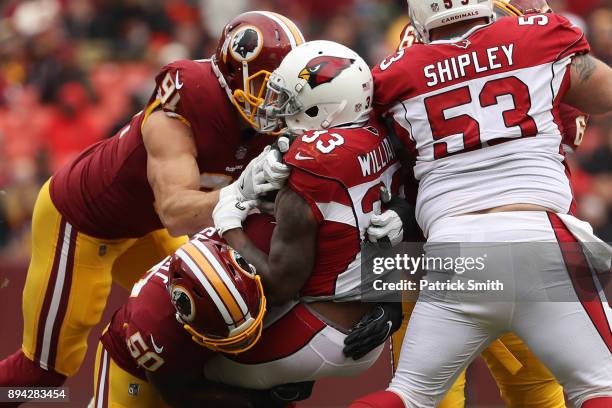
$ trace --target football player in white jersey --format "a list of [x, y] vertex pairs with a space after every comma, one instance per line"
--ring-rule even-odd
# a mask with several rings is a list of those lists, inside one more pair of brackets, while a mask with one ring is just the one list
[[[512, 333], [503, 335], [486, 349], [482, 354], [499, 388], [500, 396], [507, 407], [514, 408], [565, 408], [566, 404], [562, 388], [551, 373], [531, 352], [522, 340]], [[563, 127], [563, 147], [566, 152], [572, 152], [579, 148], [586, 129], [588, 116], [566, 104], [561, 104], [559, 114]], [[497, 18], [552, 12], [546, 0], [494, 0], [494, 11]], [[387, 237], [392, 242], [397, 241], [396, 234], [403, 231], [399, 217], [392, 211], [387, 211], [381, 214], [373, 216], [371, 220], [372, 224], [368, 229], [368, 237], [374, 242], [383, 237]], [[453, 385], [444, 398], [439, 404], [438, 408], [463, 408], [465, 404], [466, 371], [464, 371]], [[392, 351], [394, 367], [397, 367], [401, 347], [407, 328], [410, 315], [414, 306], [414, 302], [403, 302], [404, 320], [401, 328], [392, 337]], [[419, 43], [413, 26], [409, 23], [401, 32], [398, 51]], [[416, 191], [406, 193], [407, 197], [416, 196]]]
[[[542, 269], [568, 278], [558, 283], [568, 296], [565, 302], [487, 302], [460, 295], [453, 301], [437, 298], [435, 292], [422, 293], [413, 313], [401, 353], [399, 366], [388, 390], [359, 399], [351, 407], [435, 407], [464, 367], [501, 333], [516, 332], [556, 376], [574, 405], [587, 408], [612, 407], [612, 340], [609, 305], [598, 297], [582, 299], [584, 288], [572, 286], [571, 274], [578, 268], [585, 268], [587, 261], [576, 250], [568, 254], [565, 243], [598, 242], [590, 227], [570, 215], [572, 195], [563, 162], [559, 105], [564, 101], [589, 114], [607, 113], [612, 109], [612, 69], [588, 54], [589, 48], [582, 32], [561, 16], [544, 14], [505, 18], [493, 24], [491, 1], [461, 0], [421, 2], [408, 0], [411, 18], [424, 45], [417, 45], [388, 57], [375, 70], [375, 106], [393, 118], [401, 140], [416, 154], [415, 177], [420, 180], [416, 217], [430, 243], [455, 242], [528, 242], [557, 244], [552, 258], [544, 259], [544, 254], [530, 254], [535, 258], [508, 256], [509, 272], [502, 267], [485, 269], [492, 279], [504, 272], [531, 290], [546, 292], [537, 282]], [[610, 248], [602, 243], [599, 260], [609, 271]], [[602, 295], [599, 281], [589, 275], [592, 295]], [[516, 295], [528, 299], [533, 294], [518, 285]], [[533, 268], [533, 258], [546, 263], [543, 268]]]

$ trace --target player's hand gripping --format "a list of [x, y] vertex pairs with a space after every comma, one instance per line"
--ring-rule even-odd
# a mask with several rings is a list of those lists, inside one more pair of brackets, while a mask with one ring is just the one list
[[404, 237], [414, 233], [418, 228], [414, 213], [414, 208], [404, 199], [397, 196], [392, 196], [386, 188], [382, 186], [381, 191], [381, 200], [386, 211], [379, 214], [372, 215], [367, 232], [370, 242], [390, 242], [393, 247], [403, 241]]
[[358, 360], [382, 344], [396, 331], [400, 328], [402, 321], [402, 310], [401, 303], [397, 302], [392, 302], [388, 303], [381, 303], [367, 313], [353, 328], [350, 333], [345, 339], [343, 352], [345, 356]]
[[219, 201], [213, 211], [213, 218], [215, 225], [221, 237], [226, 231], [237, 228], [241, 228], [242, 224], [249, 212], [259, 204], [258, 200], [266, 195], [283, 187], [290, 173], [289, 167], [282, 163], [282, 154], [288, 150], [288, 138], [280, 137], [276, 147], [266, 146], [262, 153], [250, 162], [236, 181], [220, 190]]
[[289, 169], [282, 162], [282, 157], [280, 152], [271, 146], [266, 146], [262, 152], [247, 165], [236, 182], [226, 188], [231, 187], [237, 197], [242, 201], [254, 200], [272, 191], [280, 189], [283, 185], [289, 173]]
[[275, 190], [280, 190], [284, 185], [290, 174], [290, 168], [282, 162], [283, 155], [288, 151], [290, 143], [288, 136], [280, 136], [275, 145], [270, 148], [263, 165], [262, 171], [264, 175], [264, 179], [273, 186], [275, 187]]
[[257, 206], [257, 200], [251, 200], [245, 201], [243, 196], [237, 192], [235, 186], [231, 185], [221, 189], [219, 195], [219, 200], [214, 209], [212, 215], [215, 226], [221, 237], [226, 232], [230, 230], [242, 227], [242, 224], [251, 210]]

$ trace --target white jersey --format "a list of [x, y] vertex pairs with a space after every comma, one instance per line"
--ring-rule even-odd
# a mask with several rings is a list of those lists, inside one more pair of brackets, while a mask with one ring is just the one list
[[[525, 203], [539, 205], [561, 213], [567, 213], [573, 199], [563, 160], [561, 145], [563, 131], [558, 112], [560, 101], [567, 89], [569, 76], [567, 69], [574, 54], [589, 51], [581, 32], [558, 15], [533, 15], [519, 18], [503, 18], [491, 25], [475, 27], [463, 37], [452, 41], [439, 41], [402, 50], [375, 69], [375, 103], [392, 116], [401, 139], [416, 154], [415, 177], [420, 182], [416, 208], [417, 219], [426, 236], [433, 222], [444, 217], [463, 214], [509, 204]], [[549, 38], [546, 44], [536, 38]]]

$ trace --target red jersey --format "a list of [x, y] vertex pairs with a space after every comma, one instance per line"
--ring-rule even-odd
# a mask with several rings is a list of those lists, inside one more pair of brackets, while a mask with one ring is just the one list
[[526, 16], [502, 18], [490, 25], [475, 27], [458, 39], [434, 41], [426, 45], [416, 44], [389, 57], [373, 70], [375, 88], [374, 107], [392, 116], [399, 137], [416, 155], [415, 177], [419, 182], [416, 210], [417, 219], [426, 236], [432, 224], [445, 217], [463, 214], [509, 204], [524, 203], [539, 205], [561, 213], [568, 213], [572, 200], [571, 188], [565, 172], [562, 144], [563, 127], [559, 112], [560, 103], [569, 86], [569, 66], [574, 55], [589, 52], [589, 47], [582, 32], [561, 16], [553, 14], [534, 14]]
[[[215, 352], [196, 344], [188, 333], [175, 318], [176, 310], [172, 304], [167, 287], [169, 257], [149, 271], [133, 288], [129, 300], [114, 315], [108, 328], [101, 336], [101, 341], [112, 359], [119, 367], [140, 379], [146, 380], [145, 369], [164, 375], [169, 375], [178, 370], [185, 370], [186, 363], [191, 368], [203, 367], [205, 363]], [[269, 252], [270, 239], [275, 225], [273, 217], [263, 214], [255, 214], [248, 217], [244, 225], [245, 232], [257, 247], [264, 252]], [[222, 242], [212, 227], [196, 235], [193, 239], [202, 241], [211, 238]]]
[[145, 110], [134, 116], [130, 123], [111, 138], [93, 145], [68, 165], [59, 170], [52, 178], [50, 190], [52, 200], [62, 215], [79, 231], [98, 238], [111, 239], [140, 237], [163, 226], [155, 209], [155, 199], [147, 177], [147, 152], [142, 139], [142, 126], [149, 114], [157, 109], [162, 109], [169, 115], [187, 124], [191, 129], [197, 149], [197, 162], [201, 177], [201, 188], [207, 190], [218, 189], [234, 181], [249, 161], [261, 152], [268, 141], [265, 137], [257, 136], [255, 131], [241, 129], [241, 122], [236, 111], [216, 78], [209, 60], [192, 61], [186, 60], [166, 65], [156, 77], [157, 87]]
[[287, 184], [308, 203], [319, 225], [317, 240], [316, 257], [312, 273], [302, 289], [300, 296], [306, 300], [323, 300], [346, 301], [359, 299], [359, 287], [361, 282], [360, 245], [364, 239], [371, 215], [381, 210], [380, 189], [382, 184], [395, 193], [399, 193], [401, 182], [400, 167], [383, 125], [375, 124], [361, 128], [337, 128], [321, 131], [310, 131], [297, 138], [283, 158], [293, 168]]

